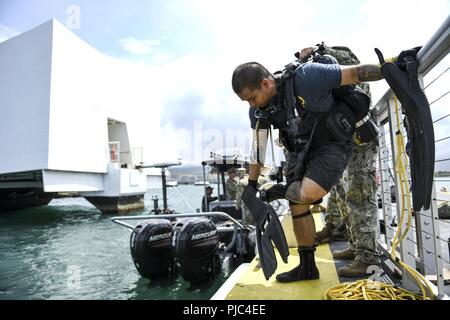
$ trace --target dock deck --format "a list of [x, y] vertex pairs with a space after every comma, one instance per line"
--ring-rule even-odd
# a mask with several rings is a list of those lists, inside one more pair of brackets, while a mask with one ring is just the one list
[[[262, 271], [259, 266], [256, 258], [250, 264], [246, 266], [246, 270], [242, 272], [225, 298], [227, 300], [318, 300], [323, 299], [324, 294], [327, 289], [337, 285], [341, 282], [338, 276], [335, 262], [332, 256], [331, 250], [329, 244], [324, 244], [317, 247], [316, 254], [316, 262], [320, 272], [320, 279], [308, 281], [301, 281], [290, 283], [281, 283], [277, 282], [274, 275], [266, 282]], [[277, 252], [277, 257], [278, 267], [276, 273], [285, 272], [297, 266], [299, 261], [297, 248], [290, 248], [290, 256], [286, 265]], [[323, 222], [320, 213], [315, 213], [314, 217], [316, 225], [316, 229], [319, 230], [323, 228]]]

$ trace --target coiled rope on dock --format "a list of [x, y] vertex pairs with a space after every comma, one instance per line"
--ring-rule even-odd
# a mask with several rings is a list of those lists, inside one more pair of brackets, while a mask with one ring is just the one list
[[366, 279], [362, 279], [354, 282], [344, 282], [337, 286], [330, 288], [325, 292], [324, 297], [325, 300], [424, 300], [425, 297], [414, 294], [407, 290], [397, 286], [393, 285]]

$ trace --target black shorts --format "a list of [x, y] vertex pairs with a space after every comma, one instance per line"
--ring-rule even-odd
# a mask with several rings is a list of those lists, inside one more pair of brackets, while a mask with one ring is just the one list
[[353, 146], [353, 141], [348, 143], [329, 143], [315, 149], [311, 149], [307, 155], [302, 169], [297, 177], [294, 177], [294, 170], [298, 162], [298, 154], [291, 152], [287, 153], [286, 174], [287, 181], [289, 182], [302, 180], [304, 176], [307, 177], [314, 181], [328, 192], [338, 181], [342, 175], [350, 159]]

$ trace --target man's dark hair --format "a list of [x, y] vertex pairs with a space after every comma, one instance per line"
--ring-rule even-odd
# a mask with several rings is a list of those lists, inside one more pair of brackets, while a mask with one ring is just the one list
[[256, 62], [250, 62], [239, 65], [234, 71], [232, 77], [232, 86], [235, 93], [238, 94], [246, 87], [251, 90], [260, 89], [261, 82], [264, 78], [268, 78], [271, 74], [265, 67], [260, 64]]

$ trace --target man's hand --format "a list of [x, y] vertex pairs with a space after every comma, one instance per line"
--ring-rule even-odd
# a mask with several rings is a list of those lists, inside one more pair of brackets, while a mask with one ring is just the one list
[[311, 56], [313, 52], [316, 48], [317, 47], [306, 47], [308, 48], [304, 48], [294, 54], [296, 58], [303, 62], [305, 62]]
[[279, 199], [284, 199], [287, 187], [286, 184], [283, 184], [279, 183], [270, 188], [266, 190], [260, 190], [260, 199], [269, 203], [270, 202]]

